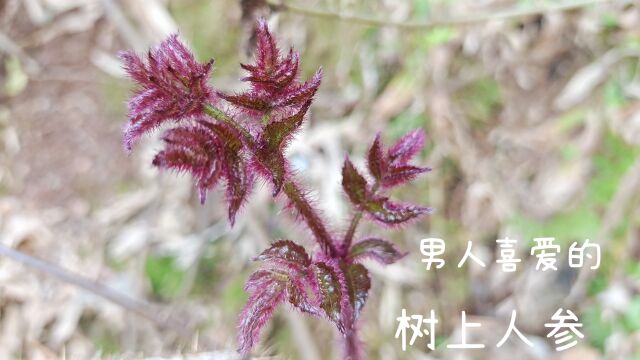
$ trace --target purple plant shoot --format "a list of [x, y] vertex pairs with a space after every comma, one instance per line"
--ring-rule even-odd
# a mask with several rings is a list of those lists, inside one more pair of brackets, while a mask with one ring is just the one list
[[379, 225], [394, 227], [405, 225], [429, 213], [432, 209], [390, 199], [387, 193], [391, 189], [405, 184], [431, 169], [409, 163], [424, 147], [425, 135], [421, 130], [410, 132], [386, 150], [378, 133], [367, 153], [367, 171], [365, 175], [346, 157], [342, 171], [342, 185], [347, 198], [353, 205], [352, 218], [344, 233], [330, 233], [325, 219], [309, 199], [306, 191], [295, 178], [285, 154], [286, 147], [303, 123], [322, 80], [321, 68], [306, 82], [299, 79], [300, 56], [294, 49], [284, 52], [280, 50], [264, 19], [256, 26], [257, 44], [254, 63], [240, 65], [248, 73], [242, 80], [248, 83], [246, 91], [232, 94], [213, 88], [209, 83], [213, 67], [213, 59], [201, 64], [175, 34], [142, 57], [132, 52], [123, 52], [120, 56], [126, 71], [138, 87], [129, 102], [129, 120], [124, 130], [124, 146], [129, 151], [142, 136], [167, 125], [162, 135], [164, 147], [152, 161], [157, 168], [191, 173], [203, 204], [209, 192], [222, 185], [224, 189], [229, 221], [233, 225], [237, 214], [247, 200], [256, 180], [263, 179], [271, 184], [273, 196], [285, 198], [296, 219], [303, 221], [316, 241], [317, 248], [308, 250], [291, 240], [277, 240], [254, 259], [262, 265], [248, 278], [245, 287], [250, 297], [240, 315], [237, 328], [238, 350], [245, 355], [258, 343], [261, 332], [280, 304], [287, 304], [302, 313], [325, 319], [334, 325], [343, 339], [345, 359], [365, 359], [365, 352], [357, 335], [357, 322], [366, 303], [371, 286], [370, 274], [361, 261], [368, 259], [391, 265], [407, 254], [388, 241], [371, 234], [355, 241], [357, 229], [364, 217]]

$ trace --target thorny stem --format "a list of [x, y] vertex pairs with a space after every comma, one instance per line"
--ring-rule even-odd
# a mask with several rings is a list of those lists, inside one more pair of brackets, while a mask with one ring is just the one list
[[611, 2], [611, 0], [582, 0], [562, 2], [541, 7], [517, 8], [510, 9], [499, 12], [492, 12], [454, 18], [424, 21], [421, 22], [411, 21], [404, 22], [387, 20], [378, 18], [359, 15], [334, 12], [326, 10], [312, 9], [280, 0], [265, 0], [268, 5], [277, 10], [282, 10], [297, 14], [303, 15], [349, 22], [369, 26], [387, 26], [410, 30], [417, 30], [428, 29], [439, 26], [458, 26], [484, 22], [492, 20], [515, 18], [555, 11], [567, 11], [592, 5]]
[[[316, 238], [323, 252], [327, 255], [333, 257], [338, 253], [331, 236], [328, 231], [323, 221], [304, 194], [293, 181], [287, 180], [283, 185], [283, 191], [302, 216], [309, 228]], [[252, 134], [230, 116], [223, 111], [213, 105], [207, 104], [204, 108], [205, 113], [215, 119], [225, 123], [231, 126], [242, 134], [250, 150], [255, 153], [257, 149], [256, 142]]]

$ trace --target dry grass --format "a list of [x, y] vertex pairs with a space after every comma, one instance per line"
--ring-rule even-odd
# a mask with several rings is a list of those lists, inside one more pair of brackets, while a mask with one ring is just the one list
[[[151, 356], [186, 359], [235, 359], [234, 318], [246, 299], [241, 287], [252, 266], [249, 259], [272, 241], [285, 235], [310, 245], [307, 233], [272, 207], [268, 189], [258, 190], [232, 230], [227, 227], [218, 193], [200, 207], [189, 178], [157, 173], [149, 164], [156, 142], [149, 139], [136, 154], [128, 158], [119, 145], [128, 87], [115, 54], [123, 48], [142, 50], [178, 28], [202, 59], [215, 56], [217, 69], [213, 81], [224, 90], [240, 87], [237, 63], [248, 59], [253, 18], [266, 14], [281, 40], [301, 50], [306, 74], [323, 65], [326, 76], [309, 124], [292, 146], [290, 156], [317, 193], [318, 203], [339, 226], [348, 220], [348, 208], [340, 191], [339, 170], [346, 151], [359, 162], [375, 133], [383, 129], [387, 142], [413, 127], [424, 127], [431, 141], [423, 160], [435, 170], [423, 181], [397, 196], [417, 199], [438, 209], [429, 219], [392, 236], [394, 241], [410, 251], [410, 257], [387, 269], [372, 265], [374, 288], [362, 319], [362, 333], [371, 359], [549, 359], [630, 359], [640, 356], [640, 252], [639, 196], [640, 180], [640, 7], [632, 1], [389, 1], [299, 0], [268, 8], [260, 1], [150, 0], [4, 0], [0, 5], [0, 242], [4, 246], [48, 262], [41, 268], [0, 257], [0, 359], [136, 359]], [[484, 322], [475, 336], [494, 344], [513, 306], [521, 309], [520, 328], [537, 341], [535, 352], [514, 342], [508, 350], [493, 347], [466, 355], [441, 348], [429, 354], [423, 341], [405, 354], [393, 337], [401, 307], [424, 315], [433, 307], [441, 318], [437, 341], [455, 340], [461, 309]], [[504, 276], [495, 263], [497, 237], [519, 238], [524, 259], [534, 236], [555, 236], [563, 246], [589, 238], [603, 245], [604, 264], [597, 273], [577, 273], [565, 265], [553, 277], [534, 272], [535, 262], [528, 258], [514, 277]], [[278, 358], [320, 359], [339, 358], [330, 326], [280, 310], [256, 352]], [[573, 351], [555, 355], [542, 325], [553, 311], [568, 304], [584, 321], [587, 338]], [[419, 239], [432, 236], [447, 239], [447, 267], [438, 273], [426, 271], [420, 261]], [[474, 241], [474, 250], [490, 264], [488, 269], [455, 268], [468, 239]]]

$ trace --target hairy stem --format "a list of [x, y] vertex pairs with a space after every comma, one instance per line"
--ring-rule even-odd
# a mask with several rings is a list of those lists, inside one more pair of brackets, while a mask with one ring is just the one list
[[[319, 244], [323, 252], [329, 256], [334, 256], [338, 254], [332, 239], [324, 223], [318, 214], [304, 194], [292, 180], [287, 180], [283, 185], [284, 192], [303, 218]], [[241, 133], [247, 143], [249, 150], [255, 154], [257, 150], [256, 142], [252, 134], [230, 116], [220, 109], [212, 105], [207, 104], [204, 109], [205, 113], [215, 119], [231, 126]]]
[[365, 358], [360, 341], [357, 335], [355, 328], [351, 328], [345, 333], [343, 341], [344, 341], [344, 356], [345, 360], [364, 360]]
[[[364, 212], [360, 207], [354, 214], [351, 221], [340, 248], [343, 256], [347, 256], [350, 245], [353, 241], [354, 236], [358, 226], [363, 216]], [[372, 196], [374, 196], [379, 188], [379, 183], [380, 182], [376, 181], [371, 190]]]
[[225, 123], [229, 125], [239, 132], [250, 147], [252, 151], [255, 147], [255, 140], [249, 131], [242, 126], [238, 123], [230, 116], [220, 109], [207, 103], [204, 107], [204, 112], [211, 117], [217, 120]]
[[358, 209], [355, 213], [352, 218], [348, 229], [343, 240], [342, 246], [341, 248], [343, 256], [346, 256], [355, 234], [357, 228], [363, 216], [363, 209]]
[[332, 258], [338, 253], [330, 235], [320, 217], [304, 194], [295, 183], [289, 180], [283, 186], [283, 190], [304, 219], [307, 225], [314, 235], [321, 247], [323, 252]]

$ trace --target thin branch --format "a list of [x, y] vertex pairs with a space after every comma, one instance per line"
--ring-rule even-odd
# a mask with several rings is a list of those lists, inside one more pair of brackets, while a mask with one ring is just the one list
[[598, 4], [610, 3], [613, 0], [580, 0], [554, 3], [541, 7], [517, 8], [510, 9], [494, 12], [465, 16], [425, 21], [395, 21], [360, 15], [334, 12], [326, 10], [309, 8], [287, 2], [280, 0], [266, 0], [267, 5], [274, 9], [302, 15], [349, 22], [367, 26], [395, 27], [410, 30], [416, 30], [427, 29], [439, 26], [458, 26], [484, 22], [494, 20], [516, 18], [549, 12], [562, 11], [567, 11]]
[[188, 338], [185, 327], [179, 324], [169, 323], [168, 319], [163, 319], [159, 317], [159, 309], [154, 305], [125, 295], [89, 279], [70, 272], [56, 265], [9, 247], [0, 243], [0, 255], [11, 259], [31, 268], [51, 276], [61, 281], [81, 288], [103, 298], [158, 325], [163, 328], [174, 328], [183, 337]]

